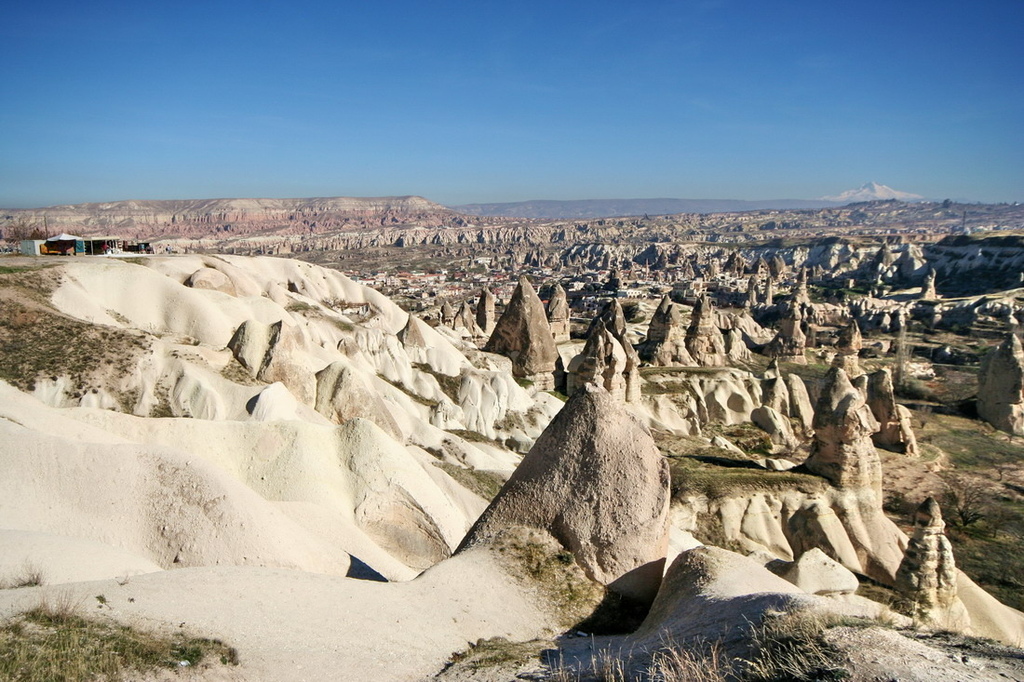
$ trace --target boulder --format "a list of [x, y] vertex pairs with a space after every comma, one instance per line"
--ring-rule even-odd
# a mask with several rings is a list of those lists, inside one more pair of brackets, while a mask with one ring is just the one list
[[185, 285], [197, 289], [215, 290], [233, 296], [237, 295], [236, 289], [230, 278], [222, 272], [216, 269], [208, 267], [204, 267], [192, 273], [185, 282]]
[[314, 381], [309, 369], [296, 360], [295, 356], [304, 343], [301, 332], [296, 328], [281, 321], [266, 325], [250, 318], [240, 325], [228, 343], [228, 347], [238, 362], [255, 378], [266, 383], [282, 382], [302, 404], [312, 405], [316, 393]]
[[751, 411], [751, 421], [768, 434], [774, 444], [783, 450], [792, 450], [799, 446], [799, 442], [793, 432], [789, 420], [771, 407], [761, 406]]
[[332, 363], [316, 374], [316, 393], [315, 410], [335, 423], [342, 424], [353, 418], [364, 418], [374, 423], [390, 436], [400, 442], [405, 442], [400, 428], [377, 391], [373, 389], [365, 377], [349, 365], [347, 361], [339, 360]]
[[571, 396], [467, 535], [458, 551], [491, 539], [504, 530], [519, 525], [548, 531], [570, 552], [589, 577], [630, 598], [650, 603], [660, 584], [668, 542], [669, 468], [646, 428], [603, 389], [589, 384]]

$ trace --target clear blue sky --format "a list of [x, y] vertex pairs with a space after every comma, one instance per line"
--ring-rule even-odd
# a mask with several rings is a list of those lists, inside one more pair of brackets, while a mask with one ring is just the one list
[[105, 1], [5, 0], [0, 18], [0, 206], [23, 207], [105, 200], [264, 196], [270, 197], [420, 195], [445, 203], [558, 199], [654, 197], [763, 199], [818, 197], [875, 181], [929, 197], [995, 201], [1024, 200], [1024, 1], [832, 2], [792, 0], [597, 1], [394, 0], [390, 2]]

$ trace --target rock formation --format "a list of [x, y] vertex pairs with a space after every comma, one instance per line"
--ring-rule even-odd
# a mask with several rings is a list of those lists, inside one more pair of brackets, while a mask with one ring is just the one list
[[803, 436], [810, 436], [813, 432], [814, 410], [806, 386], [801, 378], [795, 374], [786, 374], [785, 381], [789, 395], [789, 403], [790, 407], [789, 416], [798, 420], [802, 426]]
[[867, 394], [867, 402], [875, 418], [879, 423], [879, 429], [872, 437], [875, 444], [880, 447], [913, 456], [919, 455], [916, 439], [912, 426], [910, 411], [905, 407], [896, 403], [891, 375], [889, 369], [882, 369], [868, 375]]
[[481, 291], [478, 300], [476, 312], [476, 324], [483, 330], [484, 334], [489, 335], [492, 333], [497, 320], [496, 313], [496, 301], [493, 293], [485, 287]]
[[793, 294], [791, 306], [796, 307], [810, 304], [811, 303], [808, 291], [808, 275], [807, 268], [801, 268], [798, 275], [796, 287]]
[[516, 377], [531, 381], [541, 390], [553, 389], [555, 364], [558, 357], [553, 338], [543, 305], [528, 279], [524, 276], [520, 280], [503, 314], [496, 324], [485, 350], [510, 357], [513, 364], [513, 373]]
[[863, 338], [857, 321], [854, 320], [840, 331], [836, 346], [836, 355], [833, 361], [833, 366], [842, 368], [851, 379], [863, 373], [858, 360], [860, 352], [863, 346]]
[[998, 429], [1014, 435], [1024, 435], [1024, 352], [1019, 338], [1011, 331], [998, 347], [983, 358], [980, 370], [977, 407], [979, 416]]
[[864, 396], [853, 386], [843, 369], [833, 367], [828, 374], [815, 410], [814, 428], [815, 434], [810, 454], [805, 464], [808, 470], [825, 477], [838, 488], [865, 488], [873, 490], [880, 501], [882, 478], [881, 461], [870, 437], [878, 430], [878, 423], [867, 404]]
[[[854, 594], [860, 585], [855, 574], [828, 556], [817, 547], [806, 552], [797, 560], [781, 567], [777, 574], [808, 593], [821, 595]], [[769, 569], [775, 572], [775, 568], [769, 564]]]
[[456, 330], [465, 330], [471, 337], [481, 339], [486, 337], [485, 333], [477, 323], [476, 316], [467, 300], [460, 306], [452, 322], [452, 328]]
[[281, 381], [303, 404], [312, 405], [315, 395], [314, 381], [308, 369], [295, 362], [292, 355], [302, 344], [301, 332], [281, 321], [266, 325], [251, 319], [241, 324], [227, 344], [235, 358], [254, 378], [267, 383]]
[[771, 407], [761, 406], [751, 411], [751, 421], [768, 434], [778, 450], [787, 451], [795, 448], [800, 444], [794, 434], [787, 418]]
[[440, 308], [440, 324], [447, 326], [451, 326], [455, 315], [455, 312], [449, 301], [445, 301]]
[[691, 319], [685, 335], [685, 346], [690, 356], [697, 365], [704, 367], [724, 366], [726, 363], [725, 342], [721, 332], [715, 324], [716, 315], [712, 304], [706, 296], [701, 296], [697, 301], [691, 313]]
[[966, 614], [963, 606], [957, 598], [957, 572], [952, 547], [944, 532], [945, 527], [939, 504], [930, 496], [920, 506], [915, 514], [914, 531], [897, 572], [895, 586], [901, 597], [901, 609], [916, 620], [950, 626], [950, 619], [962, 620]]
[[639, 372], [640, 358], [628, 338], [624, 314], [618, 299], [613, 298], [607, 303], [599, 314], [592, 320], [588, 333], [588, 340], [598, 324], [603, 324], [608, 333], [614, 337], [621, 347], [626, 359], [623, 374], [626, 380], [625, 393], [625, 401], [630, 402], [638, 402], [640, 398], [640, 379]]
[[937, 274], [934, 268], [929, 268], [924, 280], [919, 298], [922, 300], [934, 300], [938, 299], [936, 288], [936, 284]]
[[645, 341], [640, 347], [638, 353], [642, 360], [656, 366], [691, 366], [695, 364], [685, 345], [685, 330], [682, 324], [682, 316], [679, 306], [672, 302], [669, 296], [665, 294], [651, 319]]
[[565, 291], [561, 284], [556, 284], [547, 307], [547, 318], [556, 344], [570, 341], [570, 309]]
[[625, 402], [635, 402], [639, 395], [639, 376], [635, 364], [630, 362], [629, 356], [620, 341], [604, 326], [604, 322], [599, 320], [593, 329], [582, 352], [575, 356], [570, 362], [566, 371], [566, 393], [571, 396], [588, 384], [593, 384], [602, 387], [618, 400]]
[[806, 337], [801, 327], [802, 318], [798, 306], [790, 305], [788, 314], [780, 323], [780, 328], [774, 339], [766, 346], [764, 351], [767, 356], [783, 362], [792, 362], [798, 364], [807, 364], [805, 355]]
[[510, 527], [525, 526], [549, 531], [572, 554], [588, 576], [622, 594], [649, 603], [660, 584], [668, 538], [669, 468], [646, 429], [603, 389], [590, 385], [572, 395], [468, 534], [458, 551], [482, 542]]
[[345, 361], [339, 360], [331, 364], [316, 374], [316, 397], [315, 410], [339, 425], [358, 417], [365, 418], [375, 423], [390, 436], [400, 442], [405, 440], [400, 428], [381, 398], [364, 377]]

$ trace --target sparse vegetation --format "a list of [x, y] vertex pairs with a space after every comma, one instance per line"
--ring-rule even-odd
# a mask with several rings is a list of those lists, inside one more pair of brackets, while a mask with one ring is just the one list
[[6, 579], [0, 581], [0, 589], [17, 589], [27, 587], [42, 586], [45, 581], [45, 575], [41, 567], [27, 560], [16, 573]]
[[0, 290], [7, 289], [0, 297], [0, 355], [4, 360], [0, 365], [0, 378], [25, 391], [34, 391], [37, 380], [46, 377], [56, 378], [62, 376], [69, 378], [71, 399], [80, 397], [99, 381], [121, 378], [132, 370], [137, 356], [148, 350], [148, 341], [140, 334], [116, 328], [86, 323], [57, 312], [48, 302], [48, 293], [55, 284], [50, 272], [32, 271], [29, 276], [0, 276]]
[[838, 624], [824, 617], [797, 613], [791, 613], [779, 617], [767, 618], [752, 632], [754, 655], [745, 663], [742, 678], [751, 682], [789, 682], [842, 680], [850, 678], [850, 673], [842, 664], [842, 654], [835, 646], [828, 643], [822, 635], [826, 628]]
[[457, 465], [442, 461], [432, 463], [444, 471], [462, 486], [488, 500], [492, 500], [501, 489], [504, 484], [504, 479], [500, 474]]
[[560, 616], [564, 627], [571, 627], [584, 620], [592, 614], [604, 598], [605, 592], [603, 587], [587, 578], [571, 553], [563, 549], [551, 536], [536, 530], [517, 527], [506, 530], [493, 540], [494, 550], [505, 559], [505, 563], [512, 575], [537, 587], [541, 602]]
[[144, 631], [99, 618], [82, 616], [79, 606], [66, 595], [11, 617], [0, 624], [0, 679], [16, 682], [48, 682], [56, 680], [106, 680], [111, 682], [137, 678], [157, 669], [178, 669], [211, 662], [227, 665], [237, 665], [236, 651], [217, 640], [189, 637], [182, 632], [166, 635]]

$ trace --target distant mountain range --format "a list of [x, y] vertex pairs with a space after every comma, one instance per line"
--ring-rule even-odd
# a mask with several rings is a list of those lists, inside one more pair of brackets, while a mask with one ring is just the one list
[[546, 200], [536, 200], [517, 202], [456, 205], [448, 207], [461, 213], [482, 216], [495, 216], [546, 219], [583, 219], [626, 216], [732, 212], [773, 209], [819, 209], [857, 202], [894, 199], [905, 201], [922, 201], [922, 196], [899, 191], [874, 182], [869, 182], [858, 188], [846, 191], [838, 195], [811, 200], [793, 199], [763, 200], [695, 199], [658, 198], [644, 199]]
[[844, 191], [838, 195], [821, 197], [821, 200], [845, 204], [846, 203], [894, 199], [902, 201], [913, 202], [926, 200], [923, 196], [893, 189], [887, 186], [873, 182], [869, 182], [856, 189]]

